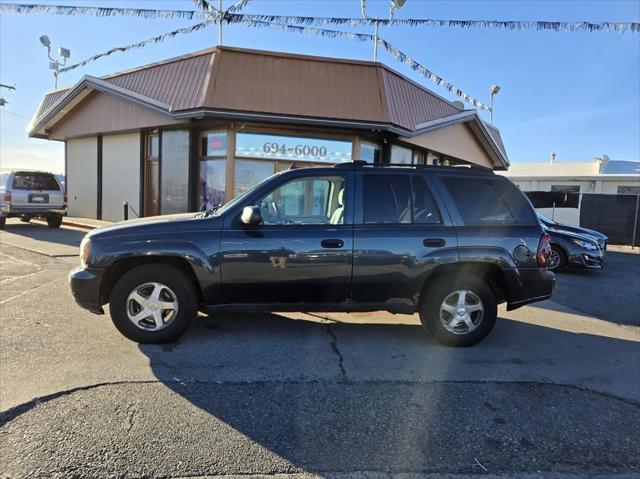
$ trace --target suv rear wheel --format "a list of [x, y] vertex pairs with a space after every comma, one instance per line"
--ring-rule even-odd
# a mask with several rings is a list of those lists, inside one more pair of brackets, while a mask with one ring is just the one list
[[126, 338], [139, 343], [162, 343], [174, 341], [187, 329], [197, 312], [197, 299], [192, 283], [183, 272], [172, 266], [161, 264], [139, 266], [125, 273], [115, 284], [110, 297], [110, 315], [115, 326]]
[[6, 217], [0, 217], [0, 229], [4, 229], [5, 227], [6, 221]]
[[479, 277], [469, 274], [460, 274], [453, 276], [445, 276], [439, 279], [425, 291], [426, 296], [423, 301], [420, 311], [420, 318], [423, 325], [435, 338], [439, 343], [450, 346], [461, 347], [471, 346], [479, 342], [487, 336], [493, 328], [497, 317], [497, 301], [494, 293], [488, 284]]
[[58, 228], [61, 226], [62, 222], [62, 216], [58, 215], [53, 215], [55, 216], [48, 216], [47, 219], [47, 223], [50, 228]]

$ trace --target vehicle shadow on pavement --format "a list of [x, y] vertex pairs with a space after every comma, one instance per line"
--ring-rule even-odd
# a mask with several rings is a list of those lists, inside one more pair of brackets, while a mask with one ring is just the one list
[[[8, 221], [2, 233], [8, 244], [11, 244], [11, 235], [17, 240], [33, 240], [33, 242], [42, 242], [42, 246], [46, 247], [46, 243], [51, 243], [78, 248], [82, 239], [87, 232], [68, 228], [49, 228], [46, 224], [38, 223], [24, 223], [16, 219]], [[27, 248], [28, 244], [22, 243]]]
[[[437, 345], [418, 325], [341, 323], [291, 319], [275, 314], [247, 315], [200, 317], [180, 342], [163, 346], [139, 345], [159, 381], [197, 409], [195, 413], [185, 406], [184, 423], [190, 423], [189, 415], [217, 430], [224, 426], [230, 444], [235, 436], [250, 439], [236, 459], [243, 470], [256, 472], [259, 459], [271, 454], [291, 465], [291, 470], [316, 473], [362, 471], [413, 472], [429, 471], [467, 473], [482, 472], [474, 462], [475, 457], [492, 472], [552, 471], [561, 472], [639, 470], [640, 445], [627, 439], [640, 427], [640, 380], [634, 357], [638, 359], [638, 343], [594, 334], [581, 334], [505, 319], [499, 320], [494, 332], [478, 346], [459, 350]], [[202, 453], [210, 462], [223, 452], [212, 435]]]

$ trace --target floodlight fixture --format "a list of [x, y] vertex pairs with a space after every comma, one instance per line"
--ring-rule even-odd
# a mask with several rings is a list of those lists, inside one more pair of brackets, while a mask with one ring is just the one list
[[69, 49], [63, 47], [59, 47], [58, 50], [58, 55], [64, 59], [66, 60], [66, 59], [70, 58], [70, 56], [71, 54]]
[[490, 93], [490, 124], [493, 124], [493, 101], [494, 95], [496, 95], [501, 89], [500, 85], [495, 84], [493, 85], [492, 85], [489, 91]]
[[39, 39], [42, 45], [46, 48], [50, 48], [51, 43], [49, 38], [47, 35], [43, 35], [39, 37]]
[[499, 93], [499, 92], [501, 88], [499, 85], [493, 84], [490, 89], [490, 93], [491, 95], [495, 95], [495, 94]]
[[59, 63], [56, 61], [49, 61], [49, 69], [57, 72], [59, 69]]

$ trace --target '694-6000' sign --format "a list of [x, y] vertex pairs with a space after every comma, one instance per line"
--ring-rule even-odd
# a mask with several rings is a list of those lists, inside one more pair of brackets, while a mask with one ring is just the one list
[[295, 161], [338, 163], [342, 162], [351, 161], [351, 155], [352, 145], [350, 141], [319, 139], [315, 138], [249, 133], [237, 133], [236, 140], [236, 157], [249, 157]]

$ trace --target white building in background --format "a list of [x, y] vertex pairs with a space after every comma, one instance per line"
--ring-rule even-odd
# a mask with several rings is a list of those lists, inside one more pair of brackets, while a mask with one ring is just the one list
[[[562, 163], [556, 161], [556, 155], [552, 154], [549, 162], [539, 163], [515, 163], [510, 165], [508, 171], [499, 173], [508, 177], [525, 192], [532, 191], [551, 191], [581, 193], [580, 202], [583, 194], [623, 194], [640, 195], [640, 161], [628, 161], [612, 160], [606, 155], [587, 162], [580, 162]], [[580, 217], [580, 208], [544, 208], [537, 211], [562, 223], [578, 226]]]

